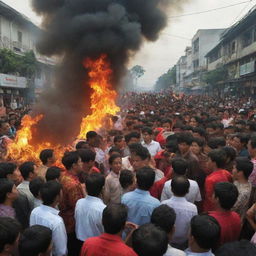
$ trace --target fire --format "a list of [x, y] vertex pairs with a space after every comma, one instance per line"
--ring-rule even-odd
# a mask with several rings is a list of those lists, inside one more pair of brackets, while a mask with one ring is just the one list
[[89, 73], [89, 85], [93, 90], [91, 97], [91, 108], [92, 114], [85, 117], [82, 121], [80, 128], [80, 133], [78, 137], [80, 139], [84, 138], [87, 132], [93, 130], [97, 130], [101, 128], [103, 124], [104, 118], [109, 115], [114, 115], [121, 109], [115, 104], [115, 100], [118, 94], [113, 90], [110, 82], [112, 71], [109, 63], [107, 59], [106, 55], [103, 55], [95, 61], [90, 59], [85, 59], [83, 63], [84, 67], [90, 70]]

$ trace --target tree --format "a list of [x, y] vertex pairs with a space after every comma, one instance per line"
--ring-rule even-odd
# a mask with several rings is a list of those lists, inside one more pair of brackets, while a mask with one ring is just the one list
[[176, 84], [176, 65], [175, 65], [165, 73], [159, 77], [154, 87], [156, 91], [169, 88], [170, 86]]
[[228, 77], [228, 71], [226, 67], [224, 66], [220, 66], [222, 67], [219, 67], [214, 70], [208, 72], [204, 74], [202, 78], [203, 82], [207, 83], [208, 84], [213, 86], [219, 83], [220, 82], [225, 81]]
[[142, 66], [138, 65], [137, 65], [133, 67], [130, 71], [135, 82], [136, 83], [134, 83], [136, 87], [138, 83], [138, 79], [144, 75], [145, 71]]

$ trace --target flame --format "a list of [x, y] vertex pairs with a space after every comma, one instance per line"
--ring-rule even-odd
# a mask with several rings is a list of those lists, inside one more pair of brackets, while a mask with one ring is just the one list
[[111, 78], [112, 71], [106, 55], [102, 55], [98, 60], [85, 59], [83, 63], [84, 67], [90, 70], [89, 73], [89, 85], [93, 90], [91, 97], [91, 108], [92, 114], [85, 117], [82, 121], [80, 128], [80, 133], [78, 137], [80, 139], [84, 138], [87, 132], [100, 129], [103, 125], [104, 119], [109, 115], [115, 115], [119, 111], [120, 111], [119, 107], [115, 104], [115, 100], [118, 94], [113, 90], [110, 82]]

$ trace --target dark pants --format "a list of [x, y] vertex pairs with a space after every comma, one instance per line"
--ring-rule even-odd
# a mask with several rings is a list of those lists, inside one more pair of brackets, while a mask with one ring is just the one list
[[83, 242], [79, 241], [76, 237], [76, 234], [74, 233], [69, 233], [71, 234], [67, 234], [68, 241], [67, 244], [68, 252], [68, 256], [79, 256], [80, 254], [80, 252]]

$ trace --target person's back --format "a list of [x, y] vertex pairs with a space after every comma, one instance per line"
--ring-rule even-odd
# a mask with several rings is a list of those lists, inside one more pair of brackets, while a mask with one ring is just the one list
[[220, 244], [221, 245], [225, 243], [234, 241], [238, 239], [240, 235], [241, 229], [241, 219], [239, 215], [235, 212], [231, 210], [236, 201], [238, 197], [238, 192], [237, 188], [233, 184], [226, 182], [222, 182], [215, 185], [214, 193], [215, 197], [214, 199], [216, 206], [217, 211], [211, 211], [207, 213], [216, 219], [221, 227], [221, 231]]
[[86, 188], [88, 195], [83, 199], [78, 200], [76, 206], [75, 210], [76, 230], [76, 235], [77, 239], [84, 242], [87, 238], [97, 236], [104, 232], [104, 229], [102, 223], [102, 212], [106, 206], [100, 198], [101, 193], [104, 186], [105, 180], [103, 175], [96, 173], [89, 175], [86, 180]]
[[117, 256], [115, 255], [122, 256], [136, 256], [136, 253], [122, 241], [121, 236], [124, 229], [127, 218], [127, 209], [125, 205], [119, 204], [110, 204], [103, 210], [102, 221], [104, 227], [105, 233], [97, 237], [92, 237], [87, 239], [84, 243], [81, 252], [80, 256]]
[[145, 167], [138, 170], [136, 174], [138, 188], [131, 192], [124, 194], [121, 201], [128, 207], [128, 220], [138, 225], [141, 225], [149, 222], [152, 212], [156, 207], [160, 205], [159, 201], [150, 195], [149, 190], [153, 184], [155, 179], [155, 173], [153, 169], [149, 167]]

